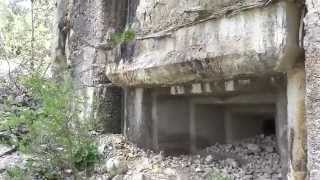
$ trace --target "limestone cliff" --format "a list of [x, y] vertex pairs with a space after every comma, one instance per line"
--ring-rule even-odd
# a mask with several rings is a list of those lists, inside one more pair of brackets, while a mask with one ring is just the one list
[[308, 143], [306, 148], [308, 151], [308, 165], [310, 180], [315, 180], [320, 179], [320, 118], [320, 57], [320, 35], [319, 37], [320, 29], [320, 1], [314, 0], [306, 0], [307, 9], [307, 13], [305, 19], [305, 31], [304, 46], [306, 54], [306, 63], [305, 61], [306, 69], [306, 117], [308, 133]]
[[57, 36], [55, 54], [55, 74], [57, 75], [66, 69], [70, 69], [72, 80], [76, 93], [80, 98], [83, 103], [80, 103], [81, 114], [79, 115], [84, 119], [93, 120], [94, 126], [101, 130], [108, 132], [115, 132], [119, 133], [121, 130], [121, 108], [122, 98], [121, 100], [122, 91], [119, 87], [113, 86], [105, 74], [105, 66], [107, 62], [112, 62], [120, 57], [121, 46], [110, 49], [103, 48], [108, 45], [108, 39], [112, 33], [120, 31], [125, 27], [126, 18], [127, 0], [97, 1], [64, 1], [62, 0], [58, 2], [58, 11]]

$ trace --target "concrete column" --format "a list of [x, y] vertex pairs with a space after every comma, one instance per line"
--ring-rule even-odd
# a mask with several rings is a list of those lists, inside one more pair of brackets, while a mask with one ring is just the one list
[[152, 132], [153, 138], [152, 142], [153, 146], [153, 149], [157, 151], [159, 150], [159, 125], [158, 127], [159, 122], [158, 107], [158, 96], [156, 92], [155, 92], [153, 93], [152, 94], [152, 119], [153, 125]]
[[306, 139], [305, 116], [305, 103], [304, 105], [305, 99], [304, 97], [305, 93], [305, 74], [304, 67], [305, 66], [301, 65], [294, 68], [288, 72], [287, 77], [288, 75], [287, 96], [288, 101], [287, 108], [288, 127], [289, 155], [289, 165], [288, 180], [305, 180], [306, 174], [306, 165], [307, 161], [306, 150]]
[[140, 147], [145, 148], [153, 148], [153, 135], [152, 112], [152, 94], [150, 89], [136, 88], [126, 89], [125, 98], [125, 105], [126, 103], [125, 112], [125, 129], [124, 129], [126, 137], [130, 140], [135, 143]]
[[281, 164], [282, 170], [281, 170], [283, 178], [284, 179], [288, 179], [286, 178], [288, 171], [288, 162], [289, 157], [288, 150], [288, 131], [287, 110], [287, 94], [286, 85], [288, 84], [284, 80], [283, 84], [278, 87], [278, 92], [276, 106], [276, 115], [275, 117], [277, 142], [278, 146], [278, 151], [280, 155], [281, 159]]

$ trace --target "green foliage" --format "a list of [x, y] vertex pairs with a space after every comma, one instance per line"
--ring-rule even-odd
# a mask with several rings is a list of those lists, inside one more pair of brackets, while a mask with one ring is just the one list
[[77, 101], [77, 97], [73, 96], [71, 84], [67, 77], [63, 83], [58, 83], [50, 79], [44, 78], [38, 73], [34, 73], [20, 80], [20, 82], [28, 89], [29, 95], [35, 103], [33, 107], [15, 107], [11, 110], [9, 109], [10, 114], [7, 114], [2, 129], [9, 129], [12, 131], [18, 131], [14, 134], [19, 134], [20, 129], [25, 129], [23, 134], [19, 136], [16, 145], [19, 150], [33, 155], [35, 158], [29, 166], [29, 172], [48, 179], [61, 179], [65, 170], [70, 169], [75, 174], [80, 171], [89, 170], [99, 160], [99, 156], [96, 145], [86, 129], [87, 125], [83, 122], [79, 122], [77, 116], [78, 112], [76, 107], [71, 102]]
[[232, 180], [232, 178], [228, 176], [222, 174], [218, 172], [213, 172], [209, 174], [206, 178], [206, 180]]
[[[39, 66], [45, 62], [49, 62], [50, 58], [50, 49], [52, 36], [53, 22], [55, 6], [55, 1], [47, 0], [33, 0], [33, 10], [34, 28], [32, 29], [31, 4], [31, 0], [14, 1], [4, 0], [0, 0], [0, 61], [3, 57], [17, 63], [21, 63], [25, 67], [29, 67], [30, 64], [34, 64]], [[24, 6], [18, 5], [19, 2], [28, 5]], [[34, 39], [32, 39], [32, 31], [34, 32]], [[31, 44], [33, 44], [33, 51]]]
[[97, 147], [95, 144], [85, 143], [84, 144], [76, 146], [76, 148], [74, 148], [74, 151], [72, 159], [75, 166], [78, 170], [84, 170], [93, 167], [95, 163], [99, 162], [99, 158], [98, 154]]
[[122, 44], [123, 43], [127, 43], [131, 41], [135, 38], [135, 32], [133, 30], [129, 29], [119, 33], [115, 33], [111, 35], [111, 40], [114, 45]]
[[[19, 177], [27, 177], [27, 175], [35, 175], [44, 179], [61, 179], [66, 170], [71, 170], [75, 177], [79, 171], [88, 171], [99, 160], [99, 156], [96, 145], [93, 140], [88, 134], [86, 120], [79, 121], [77, 115], [79, 112], [75, 104], [81, 100], [74, 96], [71, 84], [69, 77], [65, 76], [65, 81], [58, 83], [49, 78], [45, 78], [40, 72], [45, 72], [50, 59], [50, 44], [52, 37], [52, 29], [55, 6], [56, 1], [46, 0], [26, 0], [18, 1], [0, 0], [0, 60], [12, 61], [21, 65], [24, 70], [33, 70], [20, 77], [14, 84], [23, 87], [23, 92], [27, 92], [27, 96], [31, 99], [32, 103], [27, 105], [14, 103], [14, 95], [6, 99], [4, 103], [4, 112], [0, 112], [0, 131], [6, 130], [10, 132], [10, 139], [0, 139], [3, 142], [16, 146], [18, 150], [32, 155], [25, 170], [14, 168], [8, 171], [8, 176], [12, 179], [19, 179]], [[26, 6], [18, 6], [19, 2], [26, 3]], [[131, 35], [126, 35], [123, 39], [127, 39]], [[31, 1], [34, 7], [31, 9]]]
[[11, 7], [9, 5], [6, 1], [1, 1], [0, 4], [0, 32], [3, 33], [4, 38], [2, 36], [5, 45], [5, 49], [9, 56], [11, 53], [11, 57], [16, 57], [20, 55], [22, 50], [22, 48], [24, 48], [26, 42], [30, 41], [31, 37], [27, 34], [24, 33], [30, 31], [31, 23], [30, 19], [26, 18], [29, 15], [26, 13], [19, 13], [16, 11]]
[[11, 180], [31, 180], [31, 177], [30, 176], [26, 176], [26, 174], [25, 170], [20, 167], [16, 166], [14, 167], [13, 167], [7, 170], [6, 173], [7, 174], [6, 179]]

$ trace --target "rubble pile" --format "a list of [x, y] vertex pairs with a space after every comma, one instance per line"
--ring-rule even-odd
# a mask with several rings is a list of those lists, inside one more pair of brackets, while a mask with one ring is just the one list
[[161, 180], [176, 179], [185, 180], [189, 179], [222, 180], [230, 180], [234, 179], [239, 180], [281, 180], [280, 168], [280, 157], [277, 152], [275, 136], [266, 136], [262, 135], [233, 144], [216, 144], [191, 155], [165, 156], [163, 152], [157, 153], [140, 149], [133, 144], [129, 142], [121, 135], [104, 135], [99, 137], [99, 151], [104, 154], [105, 160], [95, 170], [95, 175], [90, 179], [101, 180], [109, 179], [116, 180]]
[[[99, 152], [104, 155], [100, 163], [96, 165], [90, 178], [84, 178], [91, 180], [281, 180], [280, 168], [280, 157], [277, 152], [275, 136], [267, 136], [261, 135], [233, 144], [216, 144], [206, 148], [194, 154], [173, 156], [165, 156], [166, 152], [161, 152], [157, 153], [149, 150], [143, 150], [139, 148], [134, 144], [130, 142], [122, 135], [99, 135], [97, 139], [99, 146]], [[22, 164], [24, 158], [20, 156], [19, 152], [15, 152], [0, 157], [0, 178], [2, 178], [1, 174], [5, 176], [5, 170], [16, 165]], [[1, 153], [6, 151], [10, 148], [3, 146]]]

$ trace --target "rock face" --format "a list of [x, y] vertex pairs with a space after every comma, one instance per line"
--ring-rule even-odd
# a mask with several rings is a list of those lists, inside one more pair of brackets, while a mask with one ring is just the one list
[[106, 50], [105, 47], [108, 46], [108, 39], [111, 33], [121, 30], [125, 25], [127, 1], [124, 0], [120, 1], [115, 0], [106, 2], [104, 1], [87, 2], [79, 1], [62, 1], [58, 2], [58, 9], [57, 36], [55, 54], [55, 75], [57, 76], [66, 69], [69, 68], [71, 72], [72, 82], [74, 84], [75, 92], [82, 101], [79, 105], [81, 112], [80, 116], [84, 119], [94, 119], [94, 124], [99, 130], [118, 133], [121, 131], [121, 119], [122, 89], [118, 87], [113, 86], [105, 74], [105, 66], [107, 62], [113, 62], [120, 54], [120, 47], [110, 50]]
[[306, 71], [306, 111], [306, 116], [308, 136], [308, 143], [307, 147], [308, 151], [308, 163], [309, 179], [315, 180], [320, 178], [320, 138], [319, 134], [320, 126], [319, 120], [320, 116], [320, 104], [319, 100], [320, 96], [320, 45], [320, 35], [319, 37], [320, 29], [320, 2], [316, 0], [306, 0], [307, 9], [307, 13], [305, 19], [305, 32], [304, 43], [306, 59], [305, 63]]

